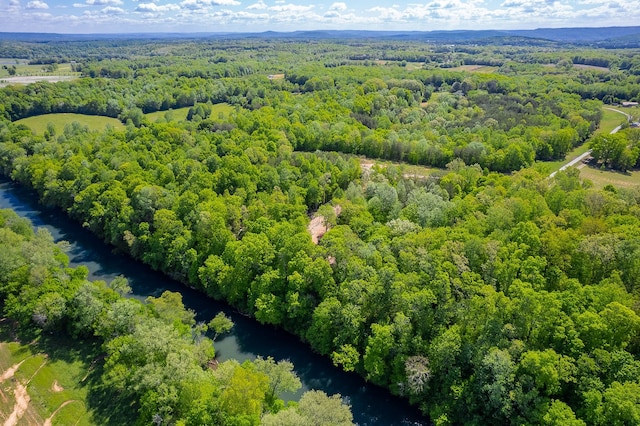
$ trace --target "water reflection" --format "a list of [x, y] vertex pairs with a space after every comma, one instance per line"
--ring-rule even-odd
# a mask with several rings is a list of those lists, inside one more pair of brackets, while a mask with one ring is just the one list
[[295, 370], [303, 384], [303, 389], [295, 395], [288, 395], [287, 398], [297, 398], [305, 390], [318, 389], [330, 394], [340, 393], [351, 405], [355, 421], [360, 425], [429, 425], [416, 409], [403, 400], [392, 396], [385, 390], [367, 383], [357, 375], [343, 372], [332, 365], [329, 360], [314, 353], [295, 337], [274, 327], [261, 325], [254, 320], [239, 314], [227, 305], [205, 297], [200, 293], [162, 275], [120, 253], [116, 253], [100, 240], [58, 211], [40, 206], [37, 202], [37, 194], [20, 187], [5, 178], [0, 178], [0, 208], [11, 208], [21, 216], [30, 219], [35, 226], [47, 228], [56, 241], [65, 240], [70, 243], [69, 256], [71, 266], [84, 265], [89, 268], [90, 279], [109, 281], [119, 275], [126, 276], [133, 291], [133, 296], [143, 300], [150, 295], [156, 297], [166, 290], [182, 293], [185, 306], [195, 311], [197, 321], [208, 321], [221, 310], [234, 321], [235, 326], [231, 333], [216, 341], [215, 348], [220, 360], [234, 358], [241, 362], [259, 355], [265, 357], [270, 356], [277, 360], [288, 359], [295, 365]]

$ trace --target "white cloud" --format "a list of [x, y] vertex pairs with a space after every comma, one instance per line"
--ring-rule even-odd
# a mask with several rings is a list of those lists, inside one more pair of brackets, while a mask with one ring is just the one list
[[181, 7], [186, 9], [195, 10], [200, 9], [206, 7], [200, 0], [185, 0], [180, 3]]
[[[9, 13], [14, 13], [19, 12], [20, 8], [20, 1], [18, 0], [9, 0], [6, 10]], [[2, 11], [2, 9], [0, 6], [0, 11]]]
[[185, 0], [180, 3], [181, 7], [186, 9], [195, 10], [204, 9], [213, 6], [236, 6], [242, 4], [238, 1], [234, 0]]
[[86, 0], [85, 3], [75, 3], [74, 2], [73, 7], [78, 8], [82, 8], [94, 6], [100, 6], [111, 5], [118, 6], [123, 4], [123, 0]]
[[371, 12], [378, 14], [378, 17], [383, 21], [400, 21], [405, 19], [404, 13], [393, 8], [377, 6], [367, 10]]
[[[619, 26], [640, 20], [640, 0], [423, 0], [411, 0], [405, 3], [391, 5], [395, 1], [361, 3], [333, 0], [326, 3], [322, 2], [286, 0], [156, 0], [132, 0], [136, 13], [121, 5], [131, 5], [123, 0], [70, 0], [66, 5], [86, 9], [76, 15], [63, 11], [64, 5], [56, 3], [48, 4], [50, 0], [0, 0], [0, 20], [4, 31], [28, 31], [34, 27], [49, 32], [86, 32], [143, 31], [247, 31], [264, 31], [268, 30], [285, 31], [304, 29], [361, 29], [382, 28], [390, 30], [498, 29], [575, 26]], [[45, 13], [50, 5], [54, 15]], [[247, 5], [239, 10], [240, 2]]]
[[285, 4], [281, 5], [269, 7], [269, 10], [277, 12], [305, 12], [313, 9], [315, 6], [311, 5], [305, 6], [306, 5]]
[[140, 3], [135, 10], [137, 12], [150, 12], [152, 13], [163, 12], [179, 10], [181, 8], [175, 4], [159, 5], [152, 3]]
[[122, 5], [124, 1], [120, 0], [87, 0], [84, 2], [88, 5], [109, 5], [107, 4], [116, 5]]
[[48, 4], [40, 0], [32, 0], [27, 3], [26, 8], [29, 9], [49, 9], [49, 8]]
[[258, 2], [248, 6], [246, 9], [249, 10], [264, 10], [268, 8], [268, 6], [264, 2], [263, 0], [259, 0]]
[[103, 8], [100, 13], [111, 15], [115, 15], [124, 14], [125, 12], [126, 11], [121, 8], [112, 6], [110, 6]]

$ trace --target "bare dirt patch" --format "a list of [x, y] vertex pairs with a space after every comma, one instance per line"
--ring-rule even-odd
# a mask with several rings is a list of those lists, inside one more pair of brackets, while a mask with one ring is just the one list
[[0, 383], [4, 382], [4, 381], [9, 379], [12, 378], [20, 366], [25, 360], [22, 360], [22, 361], [10, 367], [6, 370], [0, 376]]
[[14, 395], [16, 402], [14, 406], [13, 411], [5, 422], [3, 426], [15, 426], [22, 417], [26, 411], [29, 405], [30, 399], [29, 395], [28, 395], [26, 386], [20, 383], [17, 383], [14, 390]]
[[605, 72], [610, 72], [610, 69], [606, 67], [595, 66], [591, 65], [577, 64], [572, 65], [576, 68], [583, 69], [587, 69], [600, 71]]
[[65, 389], [57, 382], [59, 381], [55, 380], [54, 381], [52, 384], [51, 391], [57, 393], [57, 392], [61, 392]]
[[19, 76], [15, 77], [7, 77], [0, 79], [0, 87], [5, 87], [12, 84], [29, 84], [40, 81], [45, 81], [54, 83], [56, 82], [73, 80], [79, 78], [74, 76]]
[[362, 159], [360, 162], [361, 172], [362, 170], [363, 177], [366, 177], [370, 175], [374, 166], [376, 164], [374, 161], [366, 159]]
[[[311, 235], [312, 241], [314, 244], [318, 244], [323, 235], [328, 231], [328, 227], [326, 225], [324, 216], [318, 215], [309, 222], [308, 230]], [[337, 218], [341, 212], [341, 206], [334, 206], [333, 209]]]

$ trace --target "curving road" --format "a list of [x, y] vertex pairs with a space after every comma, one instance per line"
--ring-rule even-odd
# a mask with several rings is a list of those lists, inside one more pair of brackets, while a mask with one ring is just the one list
[[[589, 150], [584, 153], [570, 161], [566, 164], [562, 166], [559, 170], [554, 172], [549, 175], [549, 178], [553, 178], [558, 171], [562, 171], [570, 167], [571, 167], [589, 157], [591, 153], [591, 150]], [[632, 120], [630, 115], [620, 110], [608, 107], [605, 107], [605, 109], [619, 113], [625, 115], [628, 121]], [[616, 133], [622, 128], [622, 124], [611, 131], [610, 134]]]

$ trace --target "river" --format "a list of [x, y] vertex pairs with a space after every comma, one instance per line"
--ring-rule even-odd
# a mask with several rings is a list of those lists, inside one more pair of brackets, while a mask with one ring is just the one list
[[233, 358], [241, 362], [259, 356], [266, 357], [270, 356], [277, 360], [288, 359], [294, 364], [296, 372], [304, 385], [296, 395], [284, 395], [285, 399], [294, 399], [310, 388], [321, 390], [330, 395], [338, 393], [351, 405], [355, 422], [361, 426], [374, 425], [394, 426], [425, 425], [430, 424], [416, 408], [409, 405], [405, 400], [393, 396], [386, 390], [370, 384], [357, 375], [345, 372], [333, 366], [329, 360], [314, 353], [296, 337], [274, 327], [263, 325], [250, 318], [240, 315], [227, 305], [213, 300], [155, 271], [123, 254], [115, 253], [112, 248], [58, 210], [46, 208], [38, 205], [36, 193], [19, 186], [4, 177], [0, 177], [0, 208], [11, 208], [21, 216], [30, 219], [35, 226], [48, 229], [55, 241], [65, 240], [71, 244], [68, 253], [71, 266], [85, 265], [89, 267], [89, 279], [109, 281], [119, 275], [127, 276], [134, 297], [144, 299], [148, 296], [158, 296], [166, 290], [181, 293], [186, 307], [194, 311], [198, 321], [207, 321], [223, 310], [236, 324], [231, 332], [215, 342], [216, 355], [220, 361]]

